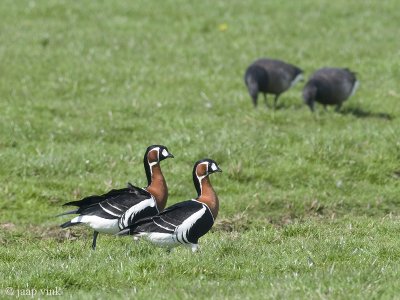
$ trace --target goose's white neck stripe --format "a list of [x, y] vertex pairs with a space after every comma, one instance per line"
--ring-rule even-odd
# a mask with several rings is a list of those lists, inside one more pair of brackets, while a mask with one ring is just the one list
[[149, 164], [150, 168], [151, 168], [157, 164], [159, 162], [155, 161], [157, 162], [155, 162], [150, 163], [149, 161]]
[[152, 177], [153, 173], [152, 167], [156, 165], [157, 163], [158, 165], [159, 159], [159, 152], [160, 148], [158, 147], [155, 148], [151, 151], [156, 150], [157, 152], [157, 161], [153, 162], [150, 163], [149, 159], [147, 157], [147, 161], [150, 169], [150, 171]]
[[[199, 182], [200, 190], [200, 196], [202, 193], [202, 179], [203, 179], [208, 176], [206, 175], [208, 174], [201, 176], [200, 177], [197, 173], [197, 168], [196, 171], [196, 176]], [[205, 164], [207, 169], [208, 170], [208, 163], [206, 162], [204, 162], [198, 165], [200, 165]], [[207, 170], [207, 174], [209, 172]]]
[[200, 190], [200, 197], [202, 194], [202, 180], [207, 177], [207, 175], [201, 176], [197, 176], [197, 173], [196, 175], [199, 182]]

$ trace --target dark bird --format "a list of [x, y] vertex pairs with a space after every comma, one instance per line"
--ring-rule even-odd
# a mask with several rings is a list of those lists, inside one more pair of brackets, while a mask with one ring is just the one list
[[258, 93], [263, 93], [265, 101], [267, 105], [267, 94], [271, 94], [275, 95], [274, 104], [275, 108], [279, 97], [279, 96], [303, 78], [303, 72], [300, 68], [282, 61], [273, 59], [261, 58], [252, 63], [246, 70], [244, 77], [244, 80], [255, 107], [257, 107]]
[[338, 111], [342, 105], [348, 98], [354, 94], [358, 86], [359, 82], [357, 81], [356, 74], [347, 68], [323, 68], [316, 71], [310, 78], [303, 90], [303, 98], [305, 103], [309, 106], [311, 111], [314, 111], [315, 102], [323, 103], [325, 110], [327, 105], [336, 105], [336, 110]]
[[128, 183], [127, 188], [114, 190], [102, 195], [95, 195], [87, 197], [81, 200], [65, 203], [64, 206], [75, 206], [79, 208], [59, 215], [78, 214], [80, 215], [61, 225], [62, 229], [83, 223], [94, 229], [92, 248], [95, 249], [97, 237], [99, 232], [103, 233], [114, 234], [134, 223], [140, 219], [158, 214], [165, 208], [168, 196], [168, 189], [160, 167], [160, 161], [173, 156], [164, 145], [153, 145], [148, 147], [145, 153], [143, 162], [148, 184], [146, 188], [139, 188]]
[[222, 172], [216, 162], [210, 159], [204, 159], [196, 162], [193, 169], [193, 181], [198, 195], [196, 199], [189, 200], [178, 203], [167, 208], [162, 212], [155, 216], [141, 220], [122, 231], [117, 235], [133, 235], [137, 237], [145, 237], [156, 245], [170, 249], [181, 244], [189, 247], [194, 252], [198, 250], [198, 239], [205, 234], [211, 229], [218, 214], [219, 206], [218, 198], [211, 184], [208, 176], [215, 172]]

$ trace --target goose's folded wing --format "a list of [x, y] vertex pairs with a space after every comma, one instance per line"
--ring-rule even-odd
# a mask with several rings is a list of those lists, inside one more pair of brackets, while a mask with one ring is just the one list
[[76, 212], [77, 214], [90, 215], [95, 215], [104, 218], [111, 219], [118, 218], [124, 214], [129, 208], [139, 203], [152, 197], [147, 191], [129, 184], [127, 188], [116, 190], [112, 190], [104, 195], [96, 196], [90, 196], [78, 201], [75, 201], [64, 204], [78, 206], [79, 208]]
[[175, 234], [179, 241], [181, 238], [183, 242], [197, 242], [198, 238], [206, 233], [212, 227], [214, 220], [210, 211], [207, 206], [197, 201], [191, 200], [178, 203], [168, 208], [156, 216], [140, 221], [136, 224], [136, 228], [132, 228], [130, 235], [133, 234], [143, 232], [154, 232]]

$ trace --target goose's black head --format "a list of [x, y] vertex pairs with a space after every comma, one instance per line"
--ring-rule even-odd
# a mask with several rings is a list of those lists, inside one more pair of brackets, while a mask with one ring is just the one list
[[222, 172], [218, 165], [214, 160], [206, 158], [198, 161], [195, 163], [192, 174], [193, 174], [193, 181], [197, 192], [200, 197], [201, 194], [201, 180], [206, 177], [213, 173], [218, 172]]
[[317, 85], [315, 82], [311, 81], [309, 81], [305, 86], [303, 90], [303, 95], [304, 103], [309, 106], [309, 107], [312, 112], [314, 111], [314, 107], [317, 94], [317, 89], [318, 91]]
[[167, 147], [162, 145], [150, 145], [146, 150], [144, 157], [144, 165], [148, 182], [149, 186], [151, 182], [151, 168], [152, 166], [157, 164], [161, 161], [168, 158], [174, 158], [174, 157], [169, 151]]
[[246, 70], [244, 78], [245, 83], [247, 87], [249, 93], [252, 99], [254, 107], [257, 107], [257, 103], [258, 93], [261, 92], [267, 92], [268, 82], [268, 74], [266, 70], [262, 67], [254, 64], [251, 64]]

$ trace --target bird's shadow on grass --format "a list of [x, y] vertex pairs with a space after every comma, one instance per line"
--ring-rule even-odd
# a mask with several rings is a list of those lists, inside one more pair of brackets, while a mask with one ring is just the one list
[[286, 110], [291, 109], [298, 110], [304, 108], [304, 105], [300, 104], [290, 104], [282, 102], [281, 104], [279, 101], [275, 107], [272, 105], [268, 105], [267, 104], [266, 109], [271, 110], [277, 110], [275, 111], [282, 110]]
[[[358, 118], [374, 118], [386, 120], [393, 120], [394, 116], [388, 113], [382, 112], [375, 112], [364, 110], [358, 107], [348, 107], [344, 108], [342, 107], [337, 113], [344, 115], [352, 115]], [[278, 103], [275, 107], [266, 105], [266, 109], [271, 110], [286, 110], [291, 108], [295, 110], [305, 109], [303, 104], [292, 104]], [[323, 111], [322, 108], [321, 111]]]
[[391, 120], [395, 118], [391, 115], [392, 114], [381, 112], [377, 112], [367, 111], [360, 108], [355, 107], [355, 108], [350, 107], [348, 108], [342, 108], [339, 112], [340, 114], [345, 115], [352, 115], [358, 118], [375, 118], [387, 120]]

